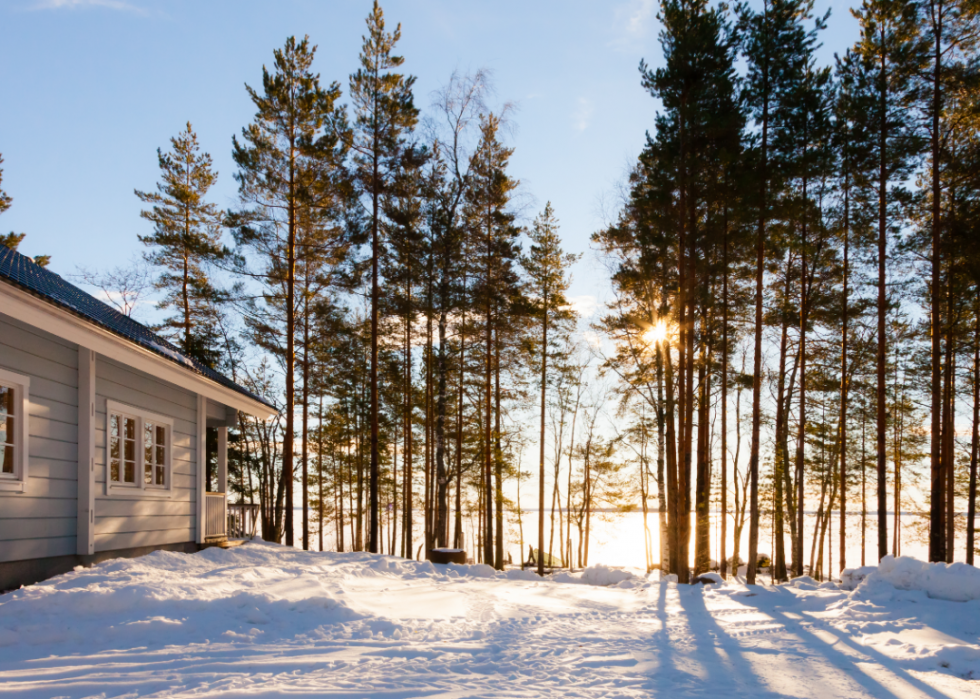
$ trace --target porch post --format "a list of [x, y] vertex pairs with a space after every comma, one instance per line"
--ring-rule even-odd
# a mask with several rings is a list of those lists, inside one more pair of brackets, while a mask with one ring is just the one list
[[228, 430], [227, 426], [217, 427], [217, 491], [227, 494], [228, 490], [227, 486], [228, 466], [227, 454], [228, 434]]
[[198, 544], [203, 544], [205, 540], [206, 530], [205, 516], [207, 459], [206, 454], [206, 440], [207, 400], [205, 396], [197, 394], [197, 414], [196, 437], [195, 441], [196, 483], [197, 496], [196, 501], [196, 539]]
[[228, 533], [228, 461], [227, 456], [228, 430], [227, 426], [222, 426], [217, 428], [217, 490], [226, 496], [222, 499], [222, 529], [226, 536]]
[[94, 441], [95, 411], [96, 353], [88, 348], [78, 346], [78, 389], [77, 488], [77, 541], [76, 554], [83, 556], [94, 554], [94, 519], [95, 481], [94, 464], [95, 446]]

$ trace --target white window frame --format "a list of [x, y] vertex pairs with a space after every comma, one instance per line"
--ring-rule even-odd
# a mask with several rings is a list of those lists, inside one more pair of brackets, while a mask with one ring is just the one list
[[0, 367], [0, 384], [13, 387], [15, 391], [15, 411], [14, 474], [0, 474], [0, 491], [25, 493], [29, 474], [29, 431], [30, 409], [30, 377], [8, 371]]
[[[173, 493], [173, 419], [133, 406], [106, 400], [105, 436], [105, 492], [107, 496], [127, 499], [151, 497], [162, 498], [171, 498]], [[136, 440], [137, 442], [135, 471], [135, 483], [112, 482], [111, 477], [111, 452], [110, 448], [111, 432], [111, 418], [113, 414], [136, 418]], [[165, 486], [147, 485], [145, 481], [145, 469], [144, 426], [146, 422], [166, 427], [165, 462]]]

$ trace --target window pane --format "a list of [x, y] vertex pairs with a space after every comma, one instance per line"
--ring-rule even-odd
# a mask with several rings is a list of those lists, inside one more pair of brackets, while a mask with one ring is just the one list
[[123, 418], [124, 423], [125, 437], [128, 440], [135, 440], [136, 436], [136, 421], [132, 418], [127, 417]]
[[9, 474], [14, 474], [14, 457], [13, 446], [6, 446], [0, 447], [0, 473]]
[[153, 445], [153, 441], [154, 430], [152, 424], [148, 422], [144, 422], [144, 446], [148, 447]]
[[5, 444], [13, 445], [15, 442], [15, 419], [11, 416], [9, 416], [4, 419], [0, 419], [0, 445]]
[[152, 445], [148, 445], [144, 447], [144, 461], [148, 469], [154, 462], [153, 457], [154, 453]]
[[156, 443], [159, 445], [165, 445], [165, 440], [166, 432], [165, 427], [161, 426], [156, 426]]
[[136, 456], [135, 447], [135, 440], [126, 439], [124, 442], [124, 458], [128, 461], [135, 461]]
[[118, 438], [119, 434], [119, 417], [114, 414], [110, 416], [109, 428], [111, 437]]
[[111, 462], [111, 480], [114, 482], [119, 482], [120, 478], [120, 467], [118, 459], [112, 459]]
[[163, 466], [156, 466], [156, 485], [165, 486], [165, 474]]
[[159, 465], [165, 465], [165, 446], [156, 446], [156, 456], [155, 463]]
[[14, 394], [14, 388], [0, 385], [0, 420], [4, 420], [5, 414], [14, 415], [15, 413]]
[[135, 483], [135, 463], [130, 461], [126, 461], [124, 469], [124, 482], [129, 483]]

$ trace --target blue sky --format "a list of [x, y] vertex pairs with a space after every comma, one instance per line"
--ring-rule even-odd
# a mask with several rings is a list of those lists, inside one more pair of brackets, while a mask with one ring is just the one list
[[[0, 8], [0, 151], [5, 158], [3, 187], [14, 199], [13, 207], [0, 218], [0, 230], [28, 233], [23, 249], [26, 254], [51, 254], [53, 271], [72, 274], [78, 266], [102, 269], [122, 264], [142, 251], [136, 236], [149, 230], [132, 189], [153, 189], [158, 177], [155, 151], [190, 120], [220, 173], [212, 200], [226, 208], [235, 204], [231, 139], [253, 116], [243, 83], [260, 86], [262, 68], [289, 35], [308, 35], [319, 47], [316, 66], [324, 82], [339, 81], [346, 95], [348, 77], [355, 69], [370, 2], [150, 2], [143, 0], [6, 0]], [[651, 128], [658, 104], [641, 88], [637, 68], [641, 57], [658, 66], [656, 1], [588, 2], [468, 2], [387, 0], [383, 5], [389, 26], [402, 22], [405, 70], [417, 76], [416, 101], [424, 110], [454, 70], [491, 69], [499, 103], [515, 102], [512, 174], [522, 181], [527, 219], [552, 200], [568, 250], [588, 253], [590, 235], [615, 206], [615, 186], [642, 147], [645, 129]], [[585, 309], [604, 296], [606, 274], [587, 253], [577, 267], [572, 293]], [[857, 28], [845, 5], [836, 3], [828, 32], [823, 37], [826, 60], [853, 42]]]

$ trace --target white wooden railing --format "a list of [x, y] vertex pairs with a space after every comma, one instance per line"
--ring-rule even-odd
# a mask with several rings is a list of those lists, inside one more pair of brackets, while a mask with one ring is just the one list
[[205, 496], [205, 539], [220, 538], [227, 537], [226, 493], [217, 493], [207, 492]]

